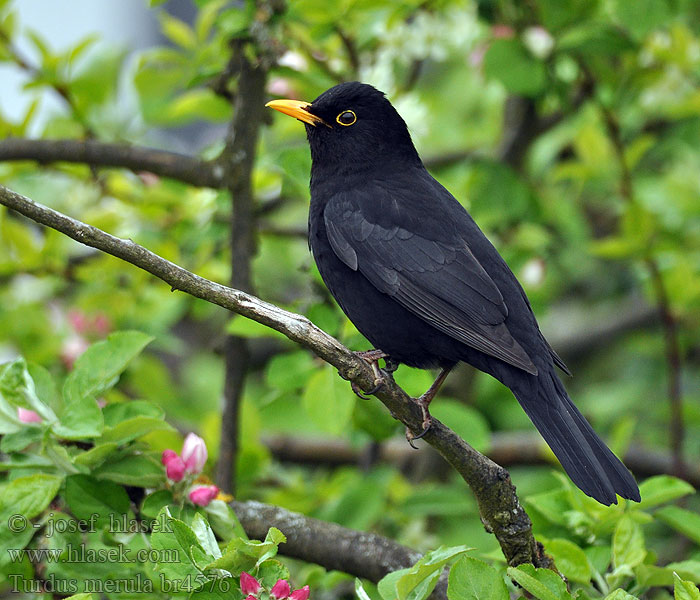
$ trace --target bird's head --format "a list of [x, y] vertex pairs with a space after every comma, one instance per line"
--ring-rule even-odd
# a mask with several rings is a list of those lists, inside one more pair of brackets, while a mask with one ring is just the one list
[[379, 165], [389, 169], [398, 164], [407, 165], [421, 164], [404, 121], [382, 92], [369, 85], [358, 82], [348, 82], [334, 86], [323, 93], [310, 103], [294, 100], [274, 100], [265, 105], [304, 122], [310, 146], [314, 172], [325, 171], [336, 173], [362, 173]]

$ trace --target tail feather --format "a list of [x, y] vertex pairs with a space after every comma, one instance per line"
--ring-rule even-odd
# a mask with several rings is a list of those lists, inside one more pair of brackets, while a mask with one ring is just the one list
[[518, 388], [512, 389], [521, 405], [552, 450], [573, 482], [585, 493], [604, 505], [617, 504], [616, 494], [628, 499], [640, 501], [639, 489], [632, 475], [598, 436], [570, 399], [555, 373], [540, 372], [539, 376], [533, 378], [537, 383], [528, 389]]

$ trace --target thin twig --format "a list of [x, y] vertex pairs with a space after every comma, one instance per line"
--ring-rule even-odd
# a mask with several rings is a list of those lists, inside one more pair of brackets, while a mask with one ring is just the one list
[[127, 168], [137, 173], [148, 172], [197, 186], [219, 188], [223, 186], [223, 168], [214, 162], [172, 152], [125, 144], [65, 139], [59, 140], [8, 138], [0, 142], [0, 161], [14, 161], [27, 160], [45, 164], [62, 162], [87, 164], [96, 167]]
[[[339, 370], [341, 375], [367, 391], [374, 387], [374, 373], [367, 363], [310, 322], [306, 317], [289, 312], [243, 292], [202, 278], [159, 256], [130, 240], [121, 239], [37, 203], [0, 185], [0, 203], [39, 223], [55, 229], [81, 243], [120, 258], [158, 277], [170, 285], [173, 290], [179, 290], [223, 307], [278, 331], [293, 341], [312, 351]], [[475, 450], [437, 419], [433, 419], [433, 424], [423, 439], [430, 444], [456, 469], [471, 488], [477, 500], [482, 520], [487, 528], [498, 540], [509, 565], [532, 563], [538, 566], [552, 566], [551, 560], [533, 537], [531, 521], [520, 503], [507, 471]], [[392, 415], [417, 434], [422, 430], [422, 416], [419, 406], [390, 378], [375, 395], [390, 410]]]

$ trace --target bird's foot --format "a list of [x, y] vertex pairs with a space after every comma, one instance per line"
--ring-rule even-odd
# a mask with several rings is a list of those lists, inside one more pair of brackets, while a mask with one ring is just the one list
[[[386, 383], [387, 375], [394, 372], [398, 368], [398, 364], [391, 360], [388, 355], [379, 349], [373, 349], [368, 351], [354, 352], [355, 355], [361, 358], [371, 366], [375, 377], [374, 382], [374, 387], [370, 390], [365, 392], [355, 382], [351, 382], [351, 389], [357, 396], [363, 399], [367, 399], [374, 394]], [[385, 358], [387, 366], [386, 370], [380, 369], [378, 361]]]
[[443, 368], [438, 376], [428, 390], [418, 398], [411, 398], [417, 404], [421, 411], [422, 419], [422, 431], [416, 436], [408, 427], [406, 430], [406, 439], [413, 449], [418, 449], [413, 443], [414, 440], [424, 437], [430, 429], [432, 424], [432, 418], [429, 412], [429, 405], [437, 393], [453, 366], [453, 364]]
[[422, 422], [421, 424], [422, 430], [417, 436], [408, 426], [406, 429], [406, 437], [407, 441], [412, 448], [417, 449], [419, 448], [414, 445], [413, 441], [424, 437], [430, 429], [432, 424], [432, 418], [429, 412], [429, 406], [432, 396], [427, 397], [427, 394], [423, 394], [421, 397], [411, 399], [421, 408]]

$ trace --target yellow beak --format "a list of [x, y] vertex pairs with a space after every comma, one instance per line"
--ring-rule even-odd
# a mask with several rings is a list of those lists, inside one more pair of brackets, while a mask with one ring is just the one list
[[325, 121], [307, 110], [311, 103], [302, 101], [286, 99], [269, 101], [265, 106], [272, 108], [282, 113], [295, 118], [311, 125], [315, 126], [319, 123], [327, 125]]

